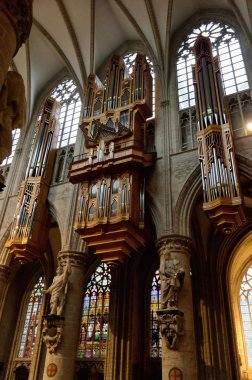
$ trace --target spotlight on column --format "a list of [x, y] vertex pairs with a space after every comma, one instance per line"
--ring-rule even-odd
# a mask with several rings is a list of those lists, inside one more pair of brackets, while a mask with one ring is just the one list
[[247, 130], [250, 132], [252, 132], [252, 121], [250, 122], [248, 122], [246, 128], [247, 126]]

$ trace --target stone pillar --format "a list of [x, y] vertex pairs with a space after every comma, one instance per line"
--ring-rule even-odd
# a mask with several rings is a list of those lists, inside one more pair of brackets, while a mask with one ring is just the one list
[[0, 264], [0, 316], [2, 311], [1, 305], [2, 307], [4, 304], [3, 300], [5, 292], [7, 286], [10, 273], [10, 268], [9, 266]]
[[160, 257], [160, 273], [161, 281], [162, 303], [161, 309], [157, 312], [163, 337], [162, 344], [162, 379], [170, 379], [197, 380], [197, 375], [196, 354], [194, 326], [191, 279], [190, 274], [190, 256], [192, 249], [192, 243], [190, 238], [177, 235], [171, 235], [158, 240], [157, 245]]
[[25, 42], [29, 35], [32, 23], [32, 0], [0, 0], [0, 91], [12, 59], [19, 49], [23, 42]]
[[[43, 380], [51, 379], [53, 376], [53, 380], [61, 380], [63, 379], [72, 380], [74, 377], [77, 349], [79, 338], [79, 331], [83, 294], [83, 289], [85, 272], [86, 254], [82, 252], [62, 251], [58, 255], [58, 263], [64, 268], [69, 259], [71, 267], [71, 273], [68, 280], [67, 290], [65, 303], [62, 316], [53, 315], [44, 317], [44, 323], [46, 322], [53, 327], [47, 336], [47, 350], [43, 376]], [[49, 348], [49, 340], [57, 335], [54, 347]]]

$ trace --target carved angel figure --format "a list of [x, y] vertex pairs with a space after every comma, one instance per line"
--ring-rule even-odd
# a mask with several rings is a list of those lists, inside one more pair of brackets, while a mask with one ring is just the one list
[[51, 285], [48, 289], [43, 291], [43, 293], [52, 295], [51, 296], [50, 303], [50, 313], [51, 315], [55, 315], [62, 316], [64, 306], [68, 287], [68, 280], [71, 273], [71, 266], [69, 260], [68, 260], [65, 267], [63, 269], [63, 267], [59, 265], [56, 271], [56, 274]]

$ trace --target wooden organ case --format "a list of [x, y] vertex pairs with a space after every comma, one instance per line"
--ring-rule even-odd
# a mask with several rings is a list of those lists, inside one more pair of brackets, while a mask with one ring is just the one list
[[223, 93], [220, 70], [217, 57], [213, 57], [211, 42], [209, 37], [199, 36], [195, 43], [194, 50], [196, 63], [193, 67], [193, 75], [196, 94], [199, 129], [197, 134], [199, 158], [200, 162], [203, 188], [203, 208], [206, 212], [216, 227], [226, 233], [230, 233], [245, 221], [245, 215], [243, 210], [242, 199], [235, 156], [232, 134], [229, 124], [226, 119], [223, 103]]
[[40, 121], [37, 124], [34, 141], [26, 173], [25, 180], [22, 182], [19, 194], [17, 206], [9, 238], [6, 244], [15, 257], [22, 261], [30, 261], [37, 257], [44, 252], [47, 247], [49, 228], [49, 217], [46, 203], [49, 187], [51, 180], [56, 151], [56, 147], [58, 131], [58, 121], [60, 110], [60, 104], [52, 98], [47, 98], [43, 108]]
[[154, 164], [155, 155], [148, 142], [148, 124], [145, 120], [152, 115], [152, 79], [149, 65], [143, 55], [137, 54], [132, 75], [128, 74], [123, 59], [118, 56], [113, 56], [107, 71], [106, 88], [94, 74], [90, 74], [84, 94], [84, 106], [83, 117], [80, 127], [84, 133], [86, 145], [86, 152], [74, 160], [70, 167], [69, 175], [70, 181], [74, 184], [79, 183], [80, 187], [76, 217], [75, 230], [100, 257], [103, 261], [112, 262], [122, 262], [134, 252], [140, 251], [146, 244], [146, 233], [144, 213], [145, 179], [145, 168]]

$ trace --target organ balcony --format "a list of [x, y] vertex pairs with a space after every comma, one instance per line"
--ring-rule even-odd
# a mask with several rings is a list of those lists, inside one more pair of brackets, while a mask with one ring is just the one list
[[136, 59], [132, 75], [128, 74], [123, 61], [119, 56], [113, 56], [107, 72], [106, 88], [94, 74], [90, 74], [84, 94], [84, 112], [80, 127], [85, 137], [85, 152], [81, 155], [74, 158], [69, 170], [69, 180], [74, 184], [80, 184], [75, 226], [75, 230], [94, 252], [100, 256], [102, 260], [108, 262], [123, 261], [134, 252], [140, 252], [148, 240], [144, 214], [145, 181], [146, 169], [154, 164], [155, 158], [155, 151], [153, 143], [154, 126], [153, 122], [146, 120], [152, 115], [152, 80], [148, 64], [144, 56], [138, 55]]
[[49, 230], [49, 217], [46, 203], [56, 152], [56, 148], [58, 129], [58, 121], [60, 110], [60, 104], [52, 98], [48, 98], [45, 103], [40, 120], [37, 124], [34, 142], [27, 170], [25, 179], [22, 183], [18, 198], [17, 206], [9, 238], [5, 245], [19, 261], [31, 261], [39, 256], [46, 250]]

